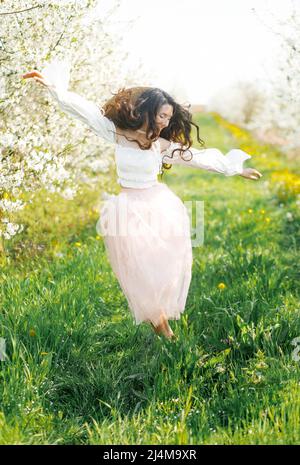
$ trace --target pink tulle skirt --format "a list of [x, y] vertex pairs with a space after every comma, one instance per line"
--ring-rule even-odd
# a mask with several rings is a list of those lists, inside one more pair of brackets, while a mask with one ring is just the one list
[[186, 208], [181, 200], [167, 185], [160, 182], [152, 187], [140, 189], [122, 187], [120, 194], [106, 194], [100, 210], [100, 217], [96, 227], [98, 234], [102, 236], [112, 269], [127, 300], [129, 308], [135, 320], [136, 326], [142, 322], [151, 322], [155, 325], [160, 323], [162, 315], [170, 319], [179, 319], [181, 314], [184, 310], [191, 279], [192, 261], [192, 249], [190, 231], [190, 219]]

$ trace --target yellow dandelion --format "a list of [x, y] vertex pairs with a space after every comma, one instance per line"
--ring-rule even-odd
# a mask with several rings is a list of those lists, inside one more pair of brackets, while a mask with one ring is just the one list
[[98, 234], [96, 237], [96, 240], [100, 240], [101, 238]]
[[222, 290], [226, 288], [226, 285], [222, 282], [218, 284], [218, 288]]
[[269, 217], [266, 217], [265, 220], [268, 224], [270, 221], [271, 221]]
[[261, 214], [265, 214], [265, 210], [263, 209], [261, 209], [260, 212]]
[[3, 196], [4, 199], [8, 199], [9, 197], [9, 195], [6, 191]]
[[252, 208], [248, 209], [248, 213], [250, 213], [250, 214], [254, 211], [251, 209]]
[[77, 247], [81, 247], [81, 242], [75, 242], [74, 246], [75, 245]]
[[30, 337], [35, 337], [36, 335], [36, 333], [34, 329], [30, 329], [29, 334]]

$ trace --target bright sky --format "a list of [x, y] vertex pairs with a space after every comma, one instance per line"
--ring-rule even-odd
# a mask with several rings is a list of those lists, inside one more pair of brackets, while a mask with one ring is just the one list
[[[160, 87], [170, 92], [174, 89], [185, 99], [192, 103], [207, 103], [210, 97], [230, 83], [242, 80], [268, 79], [271, 63], [276, 53], [276, 36], [267, 28], [272, 24], [269, 20], [272, 15], [282, 18], [288, 14], [292, 5], [300, 6], [300, 0], [238, 0], [123, 0], [117, 14], [113, 19], [119, 22], [114, 26], [123, 32], [123, 48], [130, 52], [128, 66], [141, 61], [150, 81], [142, 84]], [[108, 0], [100, 0], [99, 7], [101, 11], [112, 2]], [[136, 19], [129, 27], [126, 21]]]

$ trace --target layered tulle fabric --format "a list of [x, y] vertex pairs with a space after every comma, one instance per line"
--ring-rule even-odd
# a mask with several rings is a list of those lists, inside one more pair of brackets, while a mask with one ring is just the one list
[[163, 182], [145, 189], [123, 188], [118, 195], [107, 195], [101, 206], [100, 217], [97, 226], [98, 233], [103, 236], [106, 249], [111, 266], [126, 297], [136, 324], [146, 321], [151, 322], [156, 325], [160, 323], [162, 315], [170, 319], [180, 319], [180, 314], [184, 311], [191, 278], [192, 260], [192, 249], [190, 231], [190, 219], [186, 208], [182, 201]]

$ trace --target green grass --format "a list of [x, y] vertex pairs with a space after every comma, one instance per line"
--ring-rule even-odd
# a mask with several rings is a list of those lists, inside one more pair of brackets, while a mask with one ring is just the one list
[[[176, 165], [164, 176], [164, 181], [183, 200], [203, 200], [205, 207], [205, 236], [203, 246], [193, 248], [193, 275], [185, 312], [179, 321], [170, 323], [178, 338], [175, 343], [157, 337], [149, 325], [135, 326], [126, 301], [110, 267], [102, 240], [97, 237], [96, 229], [98, 201], [101, 191], [109, 185], [117, 193], [120, 188], [110, 178], [102, 182], [97, 189], [84, 186], [75, 199], [68, 201], [41, 190], [32, 204], [19, 214], [26, 230], [6, 245], [6, 256], [2, 256], [0, 272], [0, 336], [6, 339], [7, 360], [0, 362], [0, 444], [300, 444], [300, 361], [293, 360], [292, 338], [300, 336], [299, 275], [299, 215], [295, 197], [282, 203], [268, 182], [274, 161], [283, 168], [287, 162], [272, 146], [262, 146], [256, 141], [258, 154], [246, 164], [262, 171], [264, 176], [258, 183], [239, 177], [229, 177]], [[198, 115], [207, 147], [214, 146], [224, 151], [239, 146], [239, 141], [215, 121], [212, 115]], [[267, 159], [260, 160], [260, 149], [267, 153]], [[288, 220], [286, 212], [293, 213], [293, 221]], [[222, 281], [224, 289], [217, 288]]]

